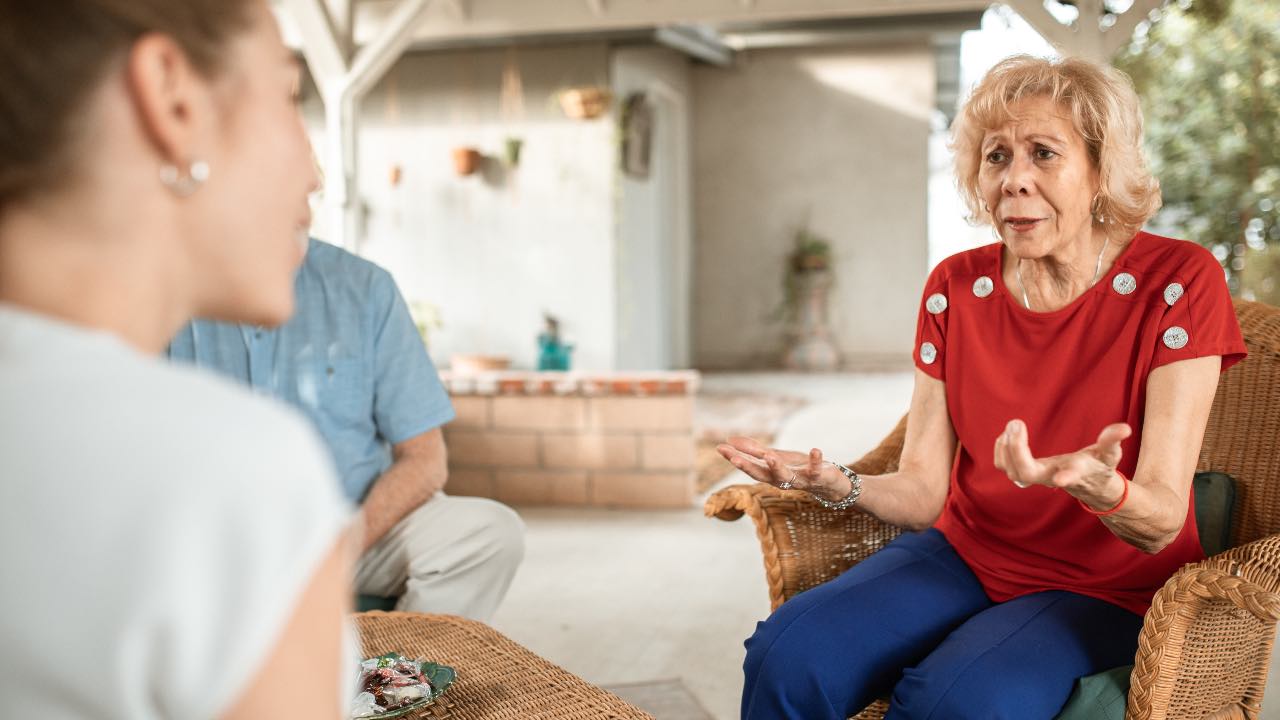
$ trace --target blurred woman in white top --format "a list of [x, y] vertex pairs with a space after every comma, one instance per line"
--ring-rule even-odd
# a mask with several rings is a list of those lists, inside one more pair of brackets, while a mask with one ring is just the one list
[[348, 514], [322, 445], [300, 417], [231, 385], [156, 359], [175, 331], [194, 316], [268, 325], [281, 323], [292, 312], [292, 281], [309, 221], [306, 197], [317, 183], [309, 145], [295, 104], [300, 69], [282, 42], [266, 0], [0, 0], [0, 577], [0, 715], [45, 718], [339, 718], [344, 681], [353, 679], [343, 648], [349, 589]]

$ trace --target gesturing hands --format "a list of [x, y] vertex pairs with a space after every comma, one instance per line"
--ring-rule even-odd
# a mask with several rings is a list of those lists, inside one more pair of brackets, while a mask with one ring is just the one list
[[1132, 428], [1123, 422], [1105, 426], [1095, 443], [1072, 453], [1036, 459], [1031, 453], [1026, 426], [1021, 420], [1016, 419], [1009, 422], [1004, 432], [997, 437], [994, 447], [994, 464], [1019, 486], [1041, 485], [1063, 489], [1078, 497], [1095, 498], [1104, 504], [1109, 497], [1114, 503], [1115, 491], [1107, 492], [1122, 456], [1121, 442], [1132, 434]]
[[768, 448], [749, 437], [730, 437], [727, 442], [717, 446], [717, 451], [737, 468], [756, 480], [783, 489], [801, 489], [825, 497], [830, 494], [827, 484], [823, 482], [822, 473], [824, 463], [822, 452], [814, 447], [808, 454]]

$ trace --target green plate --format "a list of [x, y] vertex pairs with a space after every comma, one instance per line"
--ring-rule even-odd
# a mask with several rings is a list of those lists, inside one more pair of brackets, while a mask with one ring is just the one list
[[[432, 662], [418, 662], [421, 673], [431, 684], [432, 692], [431, 697], [425, 697], [408, 705], [382, 713], [362, 717], [357, 720], [390, 720], [401, 717], [414, 711], [425, 707], [440, 697], [452, 684], [456, 678], [456, 671], [451, 667]], [[403, 657], [395, 653], [388, 653], [375, 659], [381, 660], [385, 659], [394, 661]]]

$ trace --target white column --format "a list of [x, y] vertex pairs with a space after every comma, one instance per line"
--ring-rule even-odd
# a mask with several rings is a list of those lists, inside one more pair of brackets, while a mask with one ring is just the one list
[[326, 128], [324, 147], [321, 152], [325, 176], [323, 195], [325, 208], [333, 234], [327, 240], [344, 247], [356, 249], [363, 233], [363, 211], [358, 184], [358, 116], [360, 100], [400, 56], [411, 41], [413, 31], [429, 5], [431, 0], [401, 0], [371, 41], [357, 50], [350, 46], [354, 37], [354, 13], [352, 0], [331, 0], [333, 8], [341, 12], [340, 23], [336, 23], [325, 0], [285, 0], [285, 7], [298, 24], [303, 40], [303, 51], [325, 104]]

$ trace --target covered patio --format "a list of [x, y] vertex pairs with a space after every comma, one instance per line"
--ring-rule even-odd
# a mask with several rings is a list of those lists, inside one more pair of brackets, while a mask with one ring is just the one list
[[[664, 718], [737, 718], [744, 639], [770, 610], [756, 539], [748, 523], [709, 523], [699, 507], [710, 491], [746, 478], [699, 459], [720, 429], [758, 434], [783, 447], [821, 446], [831, 458], [853, 459], [875, 446], [906, 409], [911, 387], [910, 357], [919, 290], [930, 267], [948, 253], [989, 241], [961, 221], [943, 141], [957, 102], [983, 67], [963, 67], [964, 43], [999, 42], [1006, 52], [1056, 52], [1108, 59], [1163, 2], [1010, 2], [994, 9], [983, 0], [691, 0], [525, 0], [282, 0], [277, 5], [290, 42], [305, 58], [313, 80], [303, 106], [327, 181], [314, 233], [384, 265], [420, 312], [431, 356], [444, 372], [462, 419], [446, 429], [453, 454], [449, 492], [493, 497], [516, 506], [528, 526], [527, 558], [493, 626], [542, 656]], [[834, 363], [782, 373], [787, 347], [804, 331], [783, 276], [801, 231], [811, 231], [828, 241], [833, 284], [821, 310]], [[538, 332], [553, 315], [573, 348], [570, 374], [539, 374]], [[764, 421], [726, 403], [734, 395], [783, 408]], [[594, 94], [601, 105], [573, 111], [565, 102], [571, 92]], [[627, 405], [619, 425], [601, 420], [609, 404]], [[662, 462], [646, 464], [646, 446], [662, 442]]]

